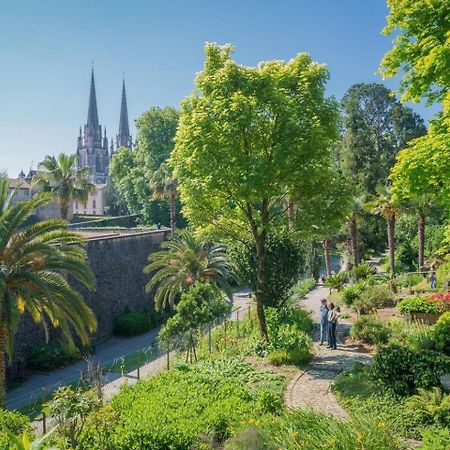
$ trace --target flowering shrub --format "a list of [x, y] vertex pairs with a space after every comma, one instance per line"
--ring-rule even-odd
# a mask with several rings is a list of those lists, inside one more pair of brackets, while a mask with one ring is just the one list
[[436, 304], [440, 311], [441, 313], [445, 312], [450, 311], [450, 294], [448, 291], [447, 293], [443, 292], [438, 292], [427, 296], [427, 300], [429, 300]]

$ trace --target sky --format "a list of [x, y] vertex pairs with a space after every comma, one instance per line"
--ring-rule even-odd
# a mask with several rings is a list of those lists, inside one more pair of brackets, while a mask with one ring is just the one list
[[[115, 136], [118, 129], [122, 76], [126, 79], [129, 117], [133, 136], [135, 118], [153, 106], [179, 106], [181, 100], [193, 90], [195, 74], [202, 69], [204, 58], [203, 47], [205, 42], [232, 43], [236, 48], [233, 58], [240, 63], [251, 67], [263, 60], [279, 59], [288, 60], [299, 52], [309, 52], [315, 61], [327, 64], [330, 74], [327, 93], [340, 99], [352, 84], [360, 82], [383, 82], [376, 73], [381, 57], [392, 45], [392, 38], [380, 35], [388, 11], [384, 0], [288, 0], [78, 0], [0, 0], [0, 169], [6, 169], [12, 178], [22, 169], [27, 172], [46, 156], [75, 152], [79, 127], [86, 122], [91, 67], [94, 65], [100, 123], [107, 127], [108, 137]], [[437, 109], [411, 104], [414, 110], [428, 121]], [[384, 84], [393, 89], [398, 88], [398, 80], [387, 80]]]

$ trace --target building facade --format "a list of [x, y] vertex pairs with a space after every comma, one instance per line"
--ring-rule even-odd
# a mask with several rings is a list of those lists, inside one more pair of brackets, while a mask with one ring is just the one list
[[79, 215], [87, 215], [100, 216], [104, 215], [105, 206], [104, 191], [106, 184], [95, 184], [95, 188], [88, 196], [86, 204], [78, 201], [75, 201], [73, 205], [74, 214]]

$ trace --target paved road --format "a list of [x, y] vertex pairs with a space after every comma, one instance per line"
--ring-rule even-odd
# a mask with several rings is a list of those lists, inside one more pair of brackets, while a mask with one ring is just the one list
[[[43, 388], [48, 393], [58, 389], [60, 386], [79, 381], [81, 372], [87, 367], [87, 362], [84, 360], [48, 374], [34, 374], [29, 378], [19, 387], [7, 392], [6, 407], [9, 409], [18, 409], [28, 404], [36, 402], [41, 398]], [[91, 358], [92, 363], [100, 363], [101, 366], [105, 366], [124, 356], [147, 348], [156, 343], [159, 327], [143, 334], [129, 339], [113, 338], [103, 343], [97, 345], [96, 354]], [[165, 364], [165, 359], [157, 358], [154, 362], [150, 363], [142, 372], [143, 377], [156, 370], [156, 368]], [[238, 292], [233, 301], [234, 307], [241, 307], [241, 310], [247, 308], [251, 300], [247, 297], [241, 297]], [[113, 382], [118, 385], [120, 384], [120, 374], [114, 373], [108, 373], [108, 381]], [[117, 391], [108, 387], [107, 389], [112, 392]], [[133, 378], [133, 373], [129, 375]], [[235, 318], [236, 314], [232, 317]]]

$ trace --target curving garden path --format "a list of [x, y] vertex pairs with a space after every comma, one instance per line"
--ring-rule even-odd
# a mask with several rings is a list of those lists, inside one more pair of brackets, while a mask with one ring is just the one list
[[[341, 419], [346, 419], [347, 415], [345, 411], [338, 403], [331, 389], [334, 379], [342, 372], [349, 369], [357, 362], [368, 363], [371, 359], [371, 355], [356, 347], [347, 346], [341, 343], [350, 325], [348, 321], [342, 319], [338, 325], [338, 350], [332, 350], [315, 343], [315, 355], [310, 363], [291, 380], [286, 390], [285, 399], [287, 405], [294, 408], [305, 407], [310, 407], [320, 412], [334, 416]], [[320, 316], [320, 300], [328, 296], [329, 290], [321, 285], [309, 292], [300, 302], [299, 306], [311, 312], [315, 327], [314, 340], [318, 341], [318, 335]]]

